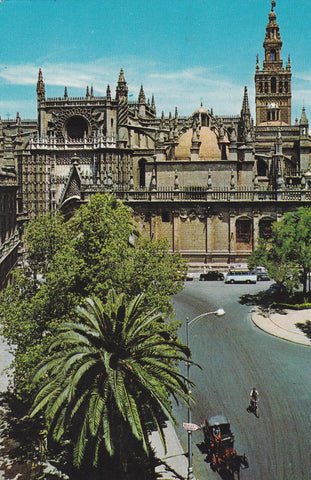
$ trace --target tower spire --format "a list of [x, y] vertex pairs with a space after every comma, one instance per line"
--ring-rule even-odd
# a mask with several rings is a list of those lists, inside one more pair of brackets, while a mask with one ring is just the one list
[[111, 91], [109, 83], [107, 86], [106, 95], [107, 101], [111, 101]]
[[140, 92], [139, 91], [139, 96], [138, 100], [140, 104], [144, 104], [146, 103], [146, 99], [143, 87], [143, 85], [141, 85]]
[[122, 69], [121, 67], [118, 81], [119, 85], [121, 83], [126, 83], [124, 75], [123, 67]]
[[290, 59], [288, 62], [286, 68], [283, 68], [283, 62], [281, 55], [282, 43], [279, 26], [276, 20], [276, 14], [274, 10], [277, 3], [273, 0], [271, 2], [271, 10], [268, 16], [268, 24], [266, 25], [265, 38], [263, 44], [265, 57], [264, 58], [262, 71], [260, 69], [258, 59], [256, 63], [255, 79], [256, 89], [256, 124], [258, 125], [269, 121], [280, 121], [287, 124], [291, 124], [291, 70]]
[[41, 68], [39, 68], [38, 78], [36, 92], [37, 90], [37, 97], [38, 103], [44, 102], [45, 100], [45, 85], [43, 80], [43, 76]]
[[242, 107], [240, 115], [240, 118], [238, 126], [238, 137], [239, 141], [245, 143], [247, 139], [247, 136], [252, 128], [251, 114], [249, 106], [248, 93], [247, 86], [245, 86], [244, 91]]
[[245, 86], [244, 89], [243, 103], [242, 104], [241, 116], [245, 117], [249, 117], [250, 119], [250, 110], [248, 97], [248, 93], [247, 86]]
[[155, 102], [154, 94], [152, 94], [151, 104], [151, 108], [155, 111], [156, 111]]
[[276, 15], [274, 11], [275, 4], [272, 0], [271, 7], [271, 11], [268, 16], [269, 21], [266, 27], [266, 31], [265, 38], [263, 45], [265, 52], [264, 69], [271, 70], [281, 69], [283, 62], [281, 58], [282, 39], [281, 41], [279, 26], [276, 20]]
[[139, 107], [139, 114], [140, 116], [145, 117], [146, 113], [146, 99], [144, 91], [142, 84], [141, 86], [138, 99]]
[[118, 83], [116, 89], [116, 99], [119, 100], [122, 98], [127, 100], [128, 94], [128, 90], [127, 85], [125, 80], [123, 68], [121, 68], [119, 76]]

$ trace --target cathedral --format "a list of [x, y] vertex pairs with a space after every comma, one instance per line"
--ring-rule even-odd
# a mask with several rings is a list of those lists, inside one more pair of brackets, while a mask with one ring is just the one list
[[[129, 100], [126, 73], [121, 69], [114, 93], [108, 84], [105, 97], [94, 96], [93, 87], [87, 86], [84, 97], [71, 98], [65, 86], [63, 97], [47, 98], [43, 72], [39, 70], [36, 92], [38, 116], [36, 120], [22, 120], [18, 113], [15, 120], [0, 120], [0, 209], [1, 213], [0, 238], [0, 264], [5, 252], [19, 245], [18, 232], [22, 224], [35, 216], [59, 209], [68, 217], [95, 193], [111, 192], [132, 208], [135, 219], [142, 234], [151, 239], [168, 238], [170, 252], [180, 252], [191, 266], [201, 268], [205, 265], [221, 267], [246, 261], [261, 237], [266, 238], [270, 235], [272, 223], [282, 218], [284, 213], [311, 202], [310, 139], [308, 121], [304, 107], [300, 118], [291, 123], [291, 61], [289, 57], [283, 62], [281, 37], [275, 11], [275, 2], [272, 0], [263, 44], [264, 54], [262, 63], [257, 55], [254, 78], [256, 115], [255, 120], [251, 117], [247, 87], [241, 94], [241, 112], [234, 116], [217, 115], [200, 104], [189, 117], [179, 115], [177, 107], [168, 117], [157, 113], [155, 97], [147, 99], [142, 85], [136, 101]], [[16, 253], [9, 263], [11, 267], [16, 261]]]

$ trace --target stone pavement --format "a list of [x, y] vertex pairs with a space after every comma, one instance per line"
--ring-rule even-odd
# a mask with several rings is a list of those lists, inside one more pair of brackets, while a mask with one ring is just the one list
[[158, 433], [156, 432], [152, 432], [149, 438], [156, 455], [162, 461], [161, 465], [156, 468], [156, 471], [160, 478], [164, 480], [176, 480], [174, 479], [182, 480], [187, 478], [188, 468], [187, 452], [184, 452], [175, 430], [170, 422], [166, 422], [166, 427], [164, 431], [166, 441], [167, 451], [165, 452]]
[[311, 340], [294, 324], [299, 323], [304, 323], [309, 320], [311, 322], [311, 310], [302, 310], [298, 311], [292, 310], [284, 310], [284, 313], [272, 313], [270, 312], [266, 314], [257, 307], [252, 309], [251, 316], [253, 323], [262, 330], [270, 334], [291, 342], [308, 346], [311, 346]]

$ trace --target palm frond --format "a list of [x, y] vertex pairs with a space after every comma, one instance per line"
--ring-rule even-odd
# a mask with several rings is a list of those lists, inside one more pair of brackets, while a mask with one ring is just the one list
[[78, 467], [80, 466], [83, 458], [86, 446], [88, 440], [87, 435], [87, 418], [85, 417], [83, 421], [82, 426], [74, 447], [73, 454], [74, 465]]
[[99, 390], [96, 390], [92, 392], [90, 402], [88, 413], [90, 431], [91, 435], [95, 437], [98, 431], [99, 426], [100, 426], [103, 414], [104, 406], [104, 401], [101, 395], [98, 391]]
[[89, 371], [89, 374], [88, 383], [92, 380], [93, 376], [91, 374], [91, 370], [94, 365], [96, 365], [97, 361], [98, 360], [89, 358], [85, 363], [83, 363], [71, 377], [70, 382], [69, 397], [69, 401], [73, 401], [72, 400], [75, 395], [75, 391], [78, 383], [82, 381], [82, 380]]
[[36, 415], [39, 411], [45, 408], [49, 403], [59, 392], [61, 388], [58, 381], [54, 380], [49, 382], [40, 389], [34, 401], [33, 407], [30, 411], [30, 416], [32, 417]]

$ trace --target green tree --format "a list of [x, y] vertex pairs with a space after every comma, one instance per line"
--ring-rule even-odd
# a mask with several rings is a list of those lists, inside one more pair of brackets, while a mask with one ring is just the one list
[[274, 235], [268, 240], [260, 239], [258, 247], [250, 256], [248, 262], [249, 268], [252, 269], [257, 265], [261, 265], [265, 267], [270, 277], [274, 279], [279, 286], [281, 291], [292, 294], [298, 283], [298, 268], [296, 263], [291, 261], [288, 256], [286, 251], [275, 232]]
[[[67, 223], [60, 215], [55, 219], [49, 215], [45, 218], [39, 218], [30, 223], [26, 233], [27, 261], [23, 269], [17, 272], [14, 283], [3, 292], [0, 298], [0, 311], [3, 336], [15, 347], [14, 376], [15, 392], [25, 400], [29, 399], [33, 387], [30, 379], [38, 358], [47, 356], [47, 349], [63, 322], [74, 320], [73, 312], [75, 307], [81, 304], [86, 297], [94, 295], [105, 301], [108, 290], [113, 287], [118, 293], [125, 292], [128, 301], [141, 292], [145, 292], [144, 303], [147, 310], [156, 306], [166, 313], [169, 320], [173, 310], [169, 297], [181, 290], [183, 285], [182, 279], [186, 270], [186, 265], [180, 255], [170, 254], [166, 241], [151, 242], [143, 239], [138, 233], [134, 224], [131, 209], [110, 195], [94, 195], [87, 204], [82, 206]], [[176, 331], [176, 323], [168, 321], [166, 329], [171, 332]]]
[[270, 276], [288, 292], [292, 293], [299, 283], [299, 273], [302, 272], [303, 284], [305, 293], [307, 290], [307, 274], [311, 269], [311, 208], [305, 207], [300, 207], [294, 212], [285, 214], [281, 221], [274, 223], [272, 235], [270, 239], [266, 241], [261, 240], [258, 247], [251, 256], [249, 260], [250, 267], [260, 264], [264, 265], [267, 269]]
[[171, 296], [182, 290], [184, 279], [186, 272], [186, 266], [185, 262], [180, 255], [167, 254], [169, 245], [167, 239], [162, 239], [155, 241], [139, 237], [136, 243], [136, 247], [132, 253], [127, 259], [126, 266], [123, 270], [124, 275], [119, 289], [125, 293], [129, 299], [143, 291], [145, 295], [145, 302], [148, 307], [157, 307], [163, 312], [170, 314], [172, 311]]
[[[156, 426], [164, 442], [162, 427], [163, 414], [174, 423], [170, 397], [182, 399], [188, 406], [191, 399], [188, 393], [187, 379], [177, 370], [177, 363], [186, 359], [189, 353], [188, 347], [173, 339], [167, 334], [162, 315], [157, 308], [146, 312], [142, 295], [138, 295], [128, 304], [124, 294], [117, 295], [112, 288], [108, 293], [106, 305], [97, 298], [86, 299], [84, 305], [77, 308], [78, 321], [64, 324], [59, 334], [50, 347], [52, 354], [50, 358], [43, 360], [35, 377], [40, 386], [31, 415], [33, 416], [42, 410], [45, 412], [49, 430], [55, 440], [59, 441], [67, 435], [74, 438], [74, 462], [77, 466], [81, 465], [86, 451], [92, 454], [93, 465], [99, 465], [101, 456], [100, 452], [103, 447], [111, 455], [115, 454], [122, 459], [127, 459], [127, 453], [131, 444], [129, 433], [139, 441], [145, 451], [149, 454], [149, 447], [147, 435], [147, 423], [151, 419]], [[86, 448], [89, 443], [95, 446], [91, 450]]]
[[35, 274], [38, 273], [45, 275], [52, 259], [57, 251], [67, 243], [67, 230], [62, 217], [60, 213], [49, 213], [45, 215], [37, 217], [37, 219], [29, 224], [23, 237], [25, 248], [27, 254], [26, 259], [30, 267]]

